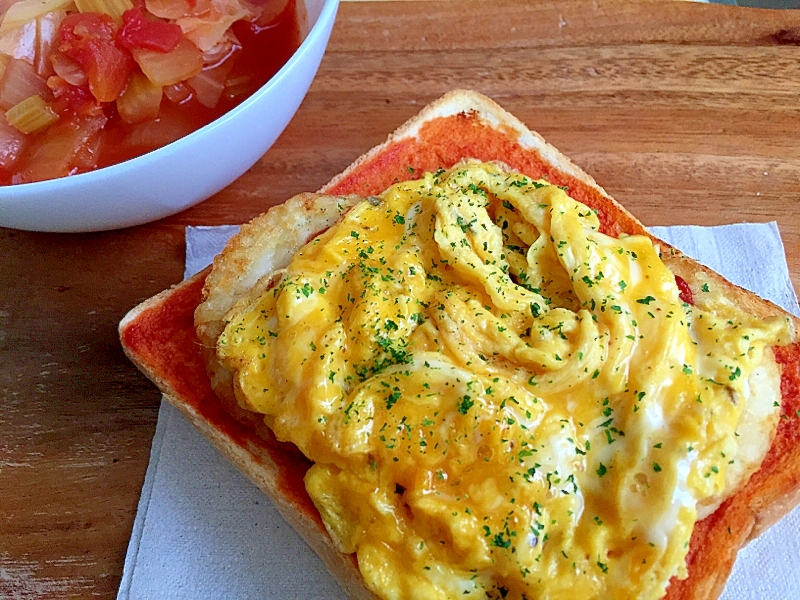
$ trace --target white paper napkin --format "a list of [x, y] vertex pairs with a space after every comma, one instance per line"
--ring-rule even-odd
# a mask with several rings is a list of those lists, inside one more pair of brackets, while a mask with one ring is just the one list
[[[342, 599], [346, 597], [308, 546], [283, 520], [266, 497], [213, 448], [176, 410], [162, 401], [149, 464], [127, 554], [118, 600], [215, 600], [274, 599], [289, 600]], [[731, 281], [756, 292], [799, 316], [800, 310], [789, 276], [783, 247], [776, 223], [736, 225], [712, 228], [687, 227], [653, 228], [653, 233], [726, 276]], [[800, 508], [741, 551], [722, 599], [727, 600], [754, 600], [800, 598]], [[205, 267], [238, 227], [189, 227], [186, 232], [186, 277]]]

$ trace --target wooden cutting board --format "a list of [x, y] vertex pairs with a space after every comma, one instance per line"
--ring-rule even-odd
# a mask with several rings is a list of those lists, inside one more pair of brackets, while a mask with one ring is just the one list
[[81, 235], [36, 234], [0, 229], [0, 598], [115, 597], [154, 430], [159, 394], [124, 357], [117, 341], [116, 324], [130, 307], [181, 279], [185, 225], [240, 223], [297, 192], [316, 189], [430, 101], [452, 88], [473, 88], [492, 97], [569, 156], [647, 225], [701, 224], [776, 220], [782, 233], [794, 286], [800, 283], [800, 11], [772, 11], [668, 1], [558, 1], [514, 0], [470, 2], [343, 3], [326, 58], [296, 118], [266, 156], [236, 183], [199, 206], [161, 222], [123, 231]]

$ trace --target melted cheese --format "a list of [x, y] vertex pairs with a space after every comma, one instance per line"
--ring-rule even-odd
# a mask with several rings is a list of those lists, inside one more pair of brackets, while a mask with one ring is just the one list
[[[769, 377], [754, 375], [768, 345], [788, 342], [789, 326], [785, 320], [758, 322], [721, 301], [716, 311], [702, 311], [681, 302], [674, 278], [647, 237], [612, 238], [599, 232], [596, 215], [559, 188], [487, 165], [470, 164], [393, 186], [378, 199], [362, 203], [296, 254], [279, 284], [231, 318], [218, 344], [218, 355], [235, 370], [238, 399], [246, 408], [262, 413], [278, 438], [295, 443], [313, 462], [305, 483], [331, 535], [343, 552], [355, 552], [368, 587], [386, 599], [505, 598], [661, 598], [671, 576], [685, 576], [684, 559], [699, 507], [717, 503], [726, 489], [726, 470], [737, 454], [737, 427], [750, 382]], [[765, 397], [775, 400], [774, 375]]]

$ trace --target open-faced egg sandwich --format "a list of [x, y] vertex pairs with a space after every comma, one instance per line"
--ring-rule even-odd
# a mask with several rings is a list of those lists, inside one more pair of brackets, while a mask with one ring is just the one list
[[800, 418], [784, 418], [800, 408], [798, 320], [656, 240], [584, 173], [489, 99], [459, 90], [438, 100], [316, 194], [298, 195], [244, 226], [206, 272], [134, 308], [119, 328], [128, 355], [192, 421], [267, 493], [354, 598], [402, 599], [715, 598], [721, 591], [738, 549], [795, 505], [800, 487]]

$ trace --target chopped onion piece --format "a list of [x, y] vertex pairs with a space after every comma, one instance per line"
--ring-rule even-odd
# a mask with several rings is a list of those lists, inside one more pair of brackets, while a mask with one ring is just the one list
[[252, 75], [246, 74], [230, 78], [226, 81], [225, 88], [225, 92], [230, 98], [234, 98], [254, 93], [258, 89], [259, 85], [258, 80]]
[[0, 52], [17, 59], [23, 60], [31, 64], [35, 63], [36, 51], [36, 44], [37, 32], [36, 19], [22, 26], [5, 32], [0, 32]]
[[0, 84], [0, 109], [7, 110], [29, 97], [35, 95], [39, 95], [44, 99], [50, 99], [51, 93], [44, 78], [39, 76], [31, 65], [24, 61], [12, 58], [9, 61]]
[[133, 8], [133, 2], [130, 0], [74, 0], [78, 12], [83, 13], [92, 12], [94, 13], [105, 14], [113, 18], [117, 23], [121, 23], [123, 13]]
[[55, 73], [65, 81], [71, 85], [78, 87], [83, 85], [87, 82], [87, 78], [86, 74], [77, 62], [60, 52], [56, 52], [51, 56], [51, 60]]
[[204, 69], [207, 69], [219, 66], [224, 62], [231, 58], [234, 53], [240, 51], [242, 46], [238, 39], [232, 31], [228, 30], [221, 40], [213, 47], [203, 52]]
[[218, 77], [215, 77], [214, 70], [207, 70], [189, 79], [186, 83], [194, 90], [197, 100], [203, 105], [209, 108], [214, 108], [222, 95], [225, 88], [224, 83], [224, 77], [221, 81]]
[[53, 11], [66, 10], [73, 2], [73, 0], [19, 0], [11, 5], [6, 13], [0, 26], [0, 33], [22, 26], [34, 20], [43, 15]]
[[26, 158], [26, 166], [22, 169], [16, 182], [23, 183], [57, 178], [92, 169], [96, 167], [100, 139], [99, 134], [107, 120], [100, 108], [93, 111], [62, 120], [51, 127], [41, 135], [38, 145]]
[[176, 23], [181, 27], [185, 36], [194, 42], [204, 52], [216, 46], [225, 35], [232, 24], [239, 20], [252, 18], [252, 14], [248, 8], [239, 3], [238, 0], [227, 0], [223, 2], [216, 2], [212, 0], [209, 12], [199, 13], [195, 12], [196, 16], [185, 17], [177, 19]]
[[162, 88], [153, 84], [146, 76], [138, 72], [133, 72], [126, 88], [116, 102], [118, 111], [122, 120], [126, 123], [131, 124], [140, 123], [158, 118], [162, 97]]
[[285, 12], [289, 2], [288, 0], [268, 0], [257, 8], [258, 12], [255, 22], [259, 27], [266, 27], [272, 24], [279, 16]]
[[36, 50], [35, 55], [34, 66], [37, 73], [41, 76], [46, 78], [53, 73], [53, 66], [49, 59], [52, 54], [57, 43], [57, 38], [59, 26], [62, 21], [66, 16], [66, 11], [61, 10], [48, 13], [38, 18], [37, 23]]
[[192, 13], [192, 6], [197, 3], [186, 0], [145, 0], [145, 6], [148, 11], [155, 16], [161, 18], [174, 20]]
[[165, 96], [174, 104], [181, 104], [192, 98], [193, 94], [193, 90], [183, 82], [179, 82], [179, 83], [164, 87], [163, 90]]
[[196, 122], [192, 118], [182, 107], [164, 103], [160, 119], [131, 126], [126, 129], [126, 134], [120, 143], [121, 147], [130, 152], [140, 153], [164, 146], [189, 134], [197, 128]]
[[240, 19], [229, 17], [222, 17], [218, 20], [205, 19], [193, 17], [181, 18], [176, 21], [183, 31], [185, 36], [194, 42], [201, 50], [205, 51], [215, 46], [234, 22]]
[[6, 114], [6, 118], [9, 124], [24, 134], [32, 134], [42, 131], [57, 121], [59, 118], [57, 114], [40, 96], [35, 95], [26, 99], [9, 109]]
[[25, 148], [27, 140], [24, 134], [8, 124], [5, 116], [0, 113], [0, 168], [10, 171]]
[[234, 65], [235, 60], [230, 60], [238, 50], [239, 46], [234, 46], [229, 51], [225, 58], [214, 63], [215, 66], [206, 66], [201, 73], [190, 79], [186, 82], [195, 92], [198, 101], [203, 105], [209, 108], [213, 108], [216, 106], [224, 92], [227, 79]]
[[143, 49], [133, 49], [133, 55], [143, 72], [153, 84], [159, 87], [168, 86], [188, 79], [196, 75], [202, 70], [203, 64], [202, 54], [198, 48], [186, 38], [182, 38], [175, 50], [165, 53]]

